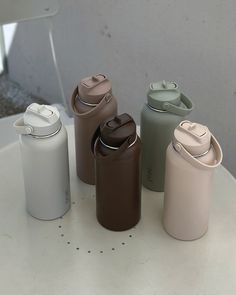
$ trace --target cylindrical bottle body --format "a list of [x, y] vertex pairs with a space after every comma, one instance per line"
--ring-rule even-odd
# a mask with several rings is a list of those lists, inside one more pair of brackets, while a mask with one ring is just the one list
[[77, 174], [80, 179], [86, 183], [91, 184], [95, 184], [95, 170], [94, 157], [91, 148], [91, 143], [95, 132], [99, 126], [102, 122], [117, 114], [117, 102], [113, 96], [112, 99], [101, 108], [97, 111], [95, 110], [91, 112], [91, 107], [90, 110], [91, 114], [86, 115], [86, 112], [81, 115], [77, 112], [74, 117], [75, 134], [76, 154], [76, 160]]
[[165, 167], [165, 160], [166, 150], [170, 142], [171, 142], [174, 130], [183, 118], [178, 115], [166, 112], [157, 112], [152, 110], [145, 104], [142, 111], [141, 116], [141, 129], [142, 151], [142, 163], [143, 185], [147, 188], [154, 191], [162, 192], [164, 189]]
[[181, 240], [192, 240], [197, 239], [204, 235], [208, 228], [209, 210], [211, 198], [213, 169], [200, 169], [194, 166], [181, 157], [179, 153], [175, 151], [171, 143], [167, 148], [166, 157], [165, 193], [164, 198], [163, 224], [166, 231], [172, 236]]
[[70, 194], [69, 173], [68, 150], [68, 142], [66, 129], [62, 126], [59, 132], [52, 137], [38, 138], [28, 135], [20, 135], [20, 143], [22, 158], [24, 180], [26, 201], [26, 207], [29, 214], [38, 219], [49, 220], [55, 219], [65, 214], [70, 209]]
[[138, 137], [136, 143], [119, 154], [118, 151], [118, 156], [108, 160], [106, 156], [115, 152], [103, 146], [101, 142], [98, 139], [95, 145], [96, 179], [96, 212], [99, 223], [108, 229], [116, 231], [126, 230], [136, 225], [140, 219], [141, 213], [141, 145], [140, 140]]

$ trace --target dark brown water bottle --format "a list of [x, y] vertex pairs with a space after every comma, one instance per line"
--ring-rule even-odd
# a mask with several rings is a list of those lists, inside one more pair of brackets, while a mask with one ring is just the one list
[[100, 224], [106, 228], [111, 230], [118, 231], [126, 230], [138, 223], [141, 213], [141, 164], [140, 160], [141, 152], [141, 142], [136, 132], [136, 125], [132, 117], [127, 114], [122, 114], [101, 124], [98, 136], [95, 142], [94, 149], [95, 160], [96, 180], [96, 208], [97, 218]]
[[74, 114], [75, 137], [76, 151], [76, 160], [77, 174], [80, 179], [86, 183], [91, 184], [95, 184], [95, 174], [94, 157], [91, 148], [91, 142], [94, 134], [100, 124], [109, 118], [115, 116], [117, 113], [117, 103], [115, 98], [112, 93], [111, 83], [105, 75], [97, 74], [97, 75], [90, 77], [81, 80], [78, 87], [74, 90], [71, 103]]

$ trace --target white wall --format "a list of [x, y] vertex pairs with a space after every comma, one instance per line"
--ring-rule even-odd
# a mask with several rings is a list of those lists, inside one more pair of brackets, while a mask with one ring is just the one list
[[[222, 144], [224, 152], [224, 163], [236, 176], [236, 119], [235, 115], [236, 99], [236, 1], [230, 0], [145, 0], [79, 0], [68, 0], [62, 2], [60, 12], [53, 20], [56, 51], [67, 98], [69, 99], [74, 86], [83, 77], [97, 72], [107, 73], [113, 81], [113, 90], [119, 101], [119, 112], [127, 111], [131, 113], [138, 122], [140, 110], [145, 100], [145, 95], [149, 82], [163, 79], [176, 81], [182, 88], [184, 93], [194, 100], [196, 107], [191, 119], [207, 124], [219, 139]], [[10, 73], [12, 77], [35, 94], [43, 96], [52, 102], [59, 101], [60, 95], [52, 60], [47, 33], [47, 23], [42, 20], [23, 23], [18, 26], [9, 59]]]
[[1, 46], [0, 49], [0, 75], [2, 73], [4, 69], [3, 64], [3, 60]]
[[3, 72], [4, 68], [4, 50], [3, 33], [1, 25], [0, 28], [0, 75]]

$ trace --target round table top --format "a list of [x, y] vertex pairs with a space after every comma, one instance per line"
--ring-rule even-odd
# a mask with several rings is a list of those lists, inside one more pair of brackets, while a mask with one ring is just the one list
[[210, 218], [209, 230], [205, 236], [198, 240], [189, 242], [175, 240], [164, 231], [161, 222], [162, 217], [163, 193], [158, 193], [142, 188], [142, 218], [138, 225], [130, 230], [122, 232], [114, 232], [107, 230], [98, 224], [95, 213], [95, 188], [80, 181], [76, 176], [73, 126], [68, 126], [72, 208], [64, 217], [53, 221], [40, 221], [28, 215], [25, 210], [23, 179], [19, 146], [17, 142], [0, 149], [0, 189], [0, 286], [2, 294], [41, 295], [81, 294], [85, 295], [124, 294], [196, 295], [203, 294], [211, 295], [220, 294], [235, 295], [236, 289], [236, 195], [236, 181], [222, 165], [216, 170], [214, 180], [214, 188]]

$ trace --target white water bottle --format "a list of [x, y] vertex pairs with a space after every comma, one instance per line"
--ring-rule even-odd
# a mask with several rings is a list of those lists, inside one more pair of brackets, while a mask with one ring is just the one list
[[14, 123], [14, 127], [19, 135], [23, 170], [26, 201], [26, 208], [29, 214], [36, 218], [46, 220], [50, 220], [58, 218], [66, 213], [70, 208], [70, 195], [69, 174], [68, 151], [68, 142], [66, 129], [62, 124], [60, 120], [60, 116], [57, 108], [47, 105], [41, 105], [34, 103], [29, 105], [23, 116]]

